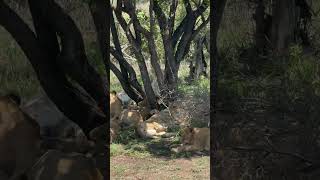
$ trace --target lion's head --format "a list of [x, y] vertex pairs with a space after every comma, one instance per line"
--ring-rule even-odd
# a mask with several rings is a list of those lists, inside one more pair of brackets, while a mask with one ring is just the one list
[[182, 128], [181, 135], [181, 142], [184, 144], [192, 144], [194, 135], [194, 129], [191, 127], [188, 126], [186, 127], [183, 129]]

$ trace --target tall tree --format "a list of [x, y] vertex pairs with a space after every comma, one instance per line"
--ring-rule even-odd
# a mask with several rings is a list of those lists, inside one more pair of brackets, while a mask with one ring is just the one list
[[219, 161], [219, 160], [216, 155], [218, 155], [216, 153], [219, 147], [218, 148], [219, 143], [219, 139], [223, 139], [218, 136], [220, 135], [218, 127], [219, 122], [216, 118], [216, 104], [217, 96], [218, 76], [218, 72], [219, 58], [217, 46], [217, 38], [220, 25], [224, 11], [224, 10], [227, 0], [217, 0], [212, 2], [210, 14], [211, 18], [211, 22], [210, 25], [212, 26], [211, 31], [211, 39], [212, 45], [210, 45], [210, 52], [212, 53], [211, 57], [212, 59], [211, 68], [213, 73], [210, 80], [211, 81], [210, 88], [211, 99], [210, 104], [210, 133], [215, 137], [210, 139], [210, 145], [211, 149], [210, 154], [210, 164], [211, 162], [210, 174], [214, 174], [216, 178], [217, 177], [219, 173], [219, 167], [217, 167], [215, 162]]
[[[198, 17], [202, 16], [209, 6], [209, 1], [202, 1], [194, 6], [192, 6], [190, 0], [184, 0], [183, 5], [185, 6], [186, 14], [178, 25], [175, 25], [177, 8], [180, 1], [176, 0], [169, 2], [169, 12], [168, 16], [163, 9], [160, 1], [150, 0], [149, 7], [149, 30], [142, 25], [137, 15], [138, 12], [134, 1], [120, 0], [113, 9], [117, 20], [125, 34], [126, 37], [132, 47], [132, 50], [137, 60], [142, 78], [147, 100], [152, 107], [156, 107], [156, 99], [155, 94], [152, 88], [148, 70], [146, 67], [145, 58], [141, 51], [143, 45], [142, 41], [146, 40], [147, 47], [149, 51], [151, 65], [156, 77], [161, 92], [164, 94], [176, 89], [177, 85], [178, 73], [181, 62], [189, 51], [191, 42], [195, 37], [205, 26], [209, 22], [209, 18], [203, 20], [202, 24], [198, 25], [197, 22]], [[156, 51], [160, 48], [156, 46], [155, 37], [155, 29], [157, 25], [160, 29], [165, 59], [165, 68], [163, 73], [160, 64], [159, 53]], [[120, 65], [123, 64], [123, 56], [122, 56], [112, 54], [118, 61]], [[124, 17], [124, 14], [129, 15], [130, 19], [128, 23]], [[115, 50], [117, 43], [114, 38]], [[117, 30], [113, 28], [115, 32]], [[116, 34], [114, 31], [112, 34]]]
[[[42, 1], [34, 0], [29, 0], [29, 6], [32, 16], [35, 29], [35, 34], [27, 25], [3, 0], [0, 0], [0, 25], [4, 27], [12, 36], [21, 48], [33, 67], [42, 86], [48, 96], [66, 116], [76, 123], [83, 129], [86, 134], [93, 128], [106, 122], [106, 115], [109, 110], [109, 104], [107, 98], [107, 91], [99, 75], [92, 66], [89, 65], [84, 49], [83, 41], [80, 32], [70, 17], [64, 11], [61, 7], [52, 0], [46, 0]], [[60, 46], [57, 38], [61, 40]]]
[[272, 14], [267, 14], [265, 11], [266, 4], [264, 0], [255, 0], [256, 7], [256, 11], [254, 17], [256, 24], [256, 31], [255, 35], [256, 45], [258, 52], [263, 51], [266, 47], [270, 47], [277, 52], [281, 53], [286, 51], [288, 47], [291, 43], [300, 43], [305, 46], [309, 46], [310, 44], [308, 35], [307, 30], [307, 25], [311, 18], [311, 10], [306, 0], [281, 0], [271, 1], [274, 3], [269, 3], [269, 6], [272, 6]]

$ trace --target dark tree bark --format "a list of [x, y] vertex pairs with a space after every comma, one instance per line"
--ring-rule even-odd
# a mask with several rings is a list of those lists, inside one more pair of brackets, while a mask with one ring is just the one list
[[219, 59], [217, 47], [217, 36], [224, 10], [227, 0], [220, 0], [216, 1], [213, 1], [211, 5], [210, 15], [211, 17], [211, 30], [211, 39], [212, 45], [210, 45], [210, 49], [212, 61], [211, 66], [212, 73], [210, 79], [210, 98], [211, 96], [210, 105], [210, 133], [215, 137], [210, 139], [210, 149], [211, 147], [210, 156], [211, 167], [210, 170], [210, 174], [214, 175], [215, 178], [220, 179], [219, 176], [221, 169], [217, 166], [215, 162], [221, 161], [217, 155], [219, 148], [219, 139], [223, 137], [219, 137], [219, 125], [218, 127], [219, 122], [216, 118], [216, 105], [217, 97], [218, 75], [218, 71]]
[[[62, 70], [86, 90], [94, 100], [98, 103], [99, 107], [103, 107], [103, 112], [108, 113], [107, 106], [109, 103], [107, 100], [107, 91], [103, 84], [102, 78], [96, 71], [88, 62], [87, 57], [85, 53], [84, 45], [81, 33], [69, 15], [66, 14], [61, 7], [52, 0], [41, 1], [35, 0], [29, 0], [30, 7], [34, 7], [34, 9], [38, 11], [37, 13], [38, 17], [33, 17], [35, 22], [42, 23], [53, 31], [60, 37], [61, 41], [61, 51], [56, 59], [57, 62]], [[37, 36], [41, 30], [36, 28]]]
[[263, 0], [258, 0], [256, 10], [254, 16], [256, 26], [256, 30], [255, 35], [256, 46], [258, 53], [263, 53], [266, 43], [265, 25], [265, 6]]
[[197, 80], [202, 75], [206, 77], [207, 77], [206, 69], [207, 65], [206, 61], [205, 60], [204, 53], [203, 53], [205, 42], [205, 36], [200, 36], [195, 40], [196, 45], [194, 46], [196, 47], [193, 60], [190, 65], [189, 67], [190, 69], [189, 79], [192, 80]]
[[[124, 31], [127, 39], [132, 47], [132, 50], [137, 60], [144, 84], [145, 93], [150, 105], [157, 105], [156, 99], [150, 81], [148, 69], [146, 68], [145, 59], [141, 51], [142, 48], [141, 43], [143, 37], [146, 40], [150, 55], [150, 62], [155, 73], [161, 94], [164, 95], [170, 94], [176, 90], [178, 78], [178, 72], [181, 62], [189, 51], [191, 42], [195, 37], [206, 25], [209, 21], [209, 19], [204, 19], [201, 25], [196, 30], [195, 28], [197, 24], [196, 19], [202, 15], [209, 5], [209, 1], [204, 1], [198, 5], [196, 9], [191, 8], [190, 0], [185, 0], [184, 4], [187, 11], [187, 15], [183, 19], [176, 29], [174, 24], [178, 2], [178, 0], [174, 0], [170, 2], [169, 13], [168, 18], [160, 6], [159, 1], [151, 0], [149, 8], [150, 20], [150, 30], [145, 29], [140, 23], [137, 17], [135, 6], [135, 3], [123, 0], [117, 1], [117, 6], [113, 8], [119, 24]], [[157, 20], [157, 24], [160, 28], [161, 32], [162, 41], [164, 45], [165, 61], [165, 68], [163, 73], [160, 67], [159, 58], [154, 37], [154, 28], [156, 25], [155, 17]], [[112, 54], [119, 62], [121, 66], [123, 58], [123, 56], [120, 51], [120, 46]], [[128, 14], [131, 17], [128, 23], [122, 16], [123, 12]], [[132, 24], [133, 29], [130, 28]]]
[[[137, 17], [135, 13], [135, 9], [133, 3], [134, 2], [128, 2], [124, 3], [123, 1], [118, 1], [117, 3], [117, 7], [114, 9], [117, 19], [125, 33], [127, 38], [132, 46], [133, 53], [135, 54], [143, 82], [146, 98], [151, 109], [156, 109], [158, 108], [157, 99], [153, 90], [148, 70], [146, 65], [144, 56], [143, 55], [141, 50], [142, 48], [142, 37], [141, 26], [138, 21]], [[123, 11], [127, 12], [131, 17], [133, 25], [135, 32], [135, 38], [129, 28], [129, 23], [128, 25], [122, 15]]]
[[295, 38], [297, 30], [297, 24], [298, 20], [297, 15], [297, 7], [295, 1], [296, 0], [277, 0], [274, 7], [273, 11], [272, 28], [272, 37], [271, 39], [272, 45], [275, 51], [281, 53], [286, 51], [290, 43], [291, 43], [295, 42]]
[[114, 19], [112, 14], [111, 19], [111, 30], [114, 44], [115, 48], [111, 48], [111, 54], [117, 59], [120, 66], [121, 71], [117, 69], [117, 67], [110, 62], [111, 66], [111, 69], [115, 74], [119, 80], [123, 88], [130, 98], [134, 100], [134, 101], [138, 103], [138, 102], [142, 101], [145, 96], [144, 92], [142, 88], [137, 79], [136, 74], [133, 68], [125, 59], [123, 55], [119, 40], [118, 35], [116, 28]]
[[[170, 16], [167, 18], [165, 14], [161, 8], [158, 1], [153, 1], [154, 3], [153, 9], [156, 15], [161, 32], [163, 42], [164, 46], [166, 60], [165, 67], [165, 80], [168, 84], [168, 89], [175, 89], [178, 77], [178, 73], [181, 62], [189, 50], [191, 42], [195, 37], [195, 36], [209, 21], [209, 19], [205, 21], [195, 31], [196, 19], [207, 9], [209, 5], [207, 1], [203, 1], [196, 10], [192, 10], [190, 2], [188, 0], [184, 0], [184, 5], [187, 13], [186, 15], [174, 31], [174, 26], [173, 22], [175, 17], [176, 1], [172, 2], [170, 10]], [[176, 51], [173, 50], [176, 49]]]
[[108, 45], [107, 47], [107, 42], [110, 42], [110, 31], [109, 27], [110, 21], [110, 16], [112, 15], [111, 10], [110, 4], [102, 0], [94, 0], [89, 3], [89, 7], [91, 15], [92, 15], [97, 34], [97, 39], [99, 43], [100, 50], [103, 60], [105, 67], [107, 79], [106, 88], [105, 88], [108, 92], [108, 87], [110, 87], [110, 69], [109, 64], [110, 58], [109, 53], [110, 53]]
[[[51, 30], [45, 34], [45, 25], [39, 19], [35, 18], [35, 27], [38, 28], [36, 32], [41, 32], [38, 38], [36, 36], [25, 23], [21, 20], [17, 14], [13, 11], [1, 0], [0, 1], [0, 24], [9, 32], [19, 45], [32, 65], [36, 73], [41, 85], [49, 97], [64, 114], [80, 126], [86, 134], [93, 128], [106, 122], [106, 116], [87, 98], [68, 81], [56, 59], [56, 56], [58, 49], [55, 43], [56, 41]], [[39, 13], [38, 6], [33, 6], [31, 9], [33, 15]], [[45, 42], [50, 42], [51, 44], [44, 45]]]

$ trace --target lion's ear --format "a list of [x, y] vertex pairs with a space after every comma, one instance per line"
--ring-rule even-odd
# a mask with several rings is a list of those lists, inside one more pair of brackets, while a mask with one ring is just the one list
[[117, 92], [113, 90], [113, 91], [110, 92], [110, 94], [115, 95], [117, 95]]
[[21, 103], [21, 99], [20, 96], [17, 95], [13, 93], [7, 95], [12, 101], [18, 105], [22, 104]]

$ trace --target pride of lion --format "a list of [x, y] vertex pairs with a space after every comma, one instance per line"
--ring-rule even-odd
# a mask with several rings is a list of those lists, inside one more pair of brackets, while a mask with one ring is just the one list
[[[0, 96], [0, 179], [28, 179], [29, 176], [33, 179], [43, 179], [62, 180], [68, 179], [73, 180], [79, 179], [84, 180], [102, 180], [103, 178], [100, 171], [89, 157], [85, 155], [87, 151], [98, 144], [98, 140], [104, 141], [107, 124], [105, 124], [92, 130], [89, 134], [91, 140], [95, 141], [95, 145], [91, 141], [83, 140], [88, 142], [85, 149], [80, 152], [72, 149], [77, 148], [77, 144], [69, 146], [71, 150], [59, 149], [52, 151], [43, 152], [44, 139], [47, 132], [43, 130], [41, 135], [41, 128], [49, 127], [42, 118], [47, 116], [34, 116], [38, 112], [29, 114], [33, 109], [21, 109], [20, 97], [13, 95]], [[114, 91], [110, 93], [110, 143], [114, 141], [119, 134], [120, 130], [130, 127], [134, 128], [140, 138], [162, 138], [167, 137], [169, 123], [165, 122], [169, 115], [162, 115], [168, 113], [165, 111], [151, 111], [146, 100], [134, 105], [128, 103], [124, 107], [122, 101]], [[179, 147], [171, 148], [172, 152], [195, 151], [210, 151], [210, 133], [209, 128], [202, 128], [186, 127], [182, 129], [181, 138], [181, 143]], [[101, 144], [103, 150], [105, 145]]]
[[20, 97], [13, 95], [7, 95], [3, 96], [0, 96], [0, 180], [18, 180], [22, 179], [31, 180], [100, 180], [104, 179], [99, 169], [98, 170], [93, 160], [80, 153], [75, 153], [63, 152], [59, 150], [51, 151], [50, 150], [43, 154], [43, 148], [44, 140], [40, 133], [40, 127], [39, 122], [34, 119], [26, 113], [20, 108]]
[[[113, 117], [111, 117], [110, 136], [111, 134], [112, 140], [116, 138], [121, 128], [118, 127], [133, 127], [141, 138], [160, 138], [167, 134], [168, 125], [164, 122], [166, 118], [162, 118], [159, 112], [154, 114], [152, 114], [145, 100], [138, 103], [137, 108], [131, 108], [123, 109], [122, 106], [118, 106], [122, 103], [116, 92], [112, 92], [110, 95], [110, 110]], [[209, 128], [198, 128], [186, 127], [182, 129], [181, 138], [181, 143], [179, 147], [170, 149], [177, 153], [185, 151], [210, 151], [210, 132]]]

